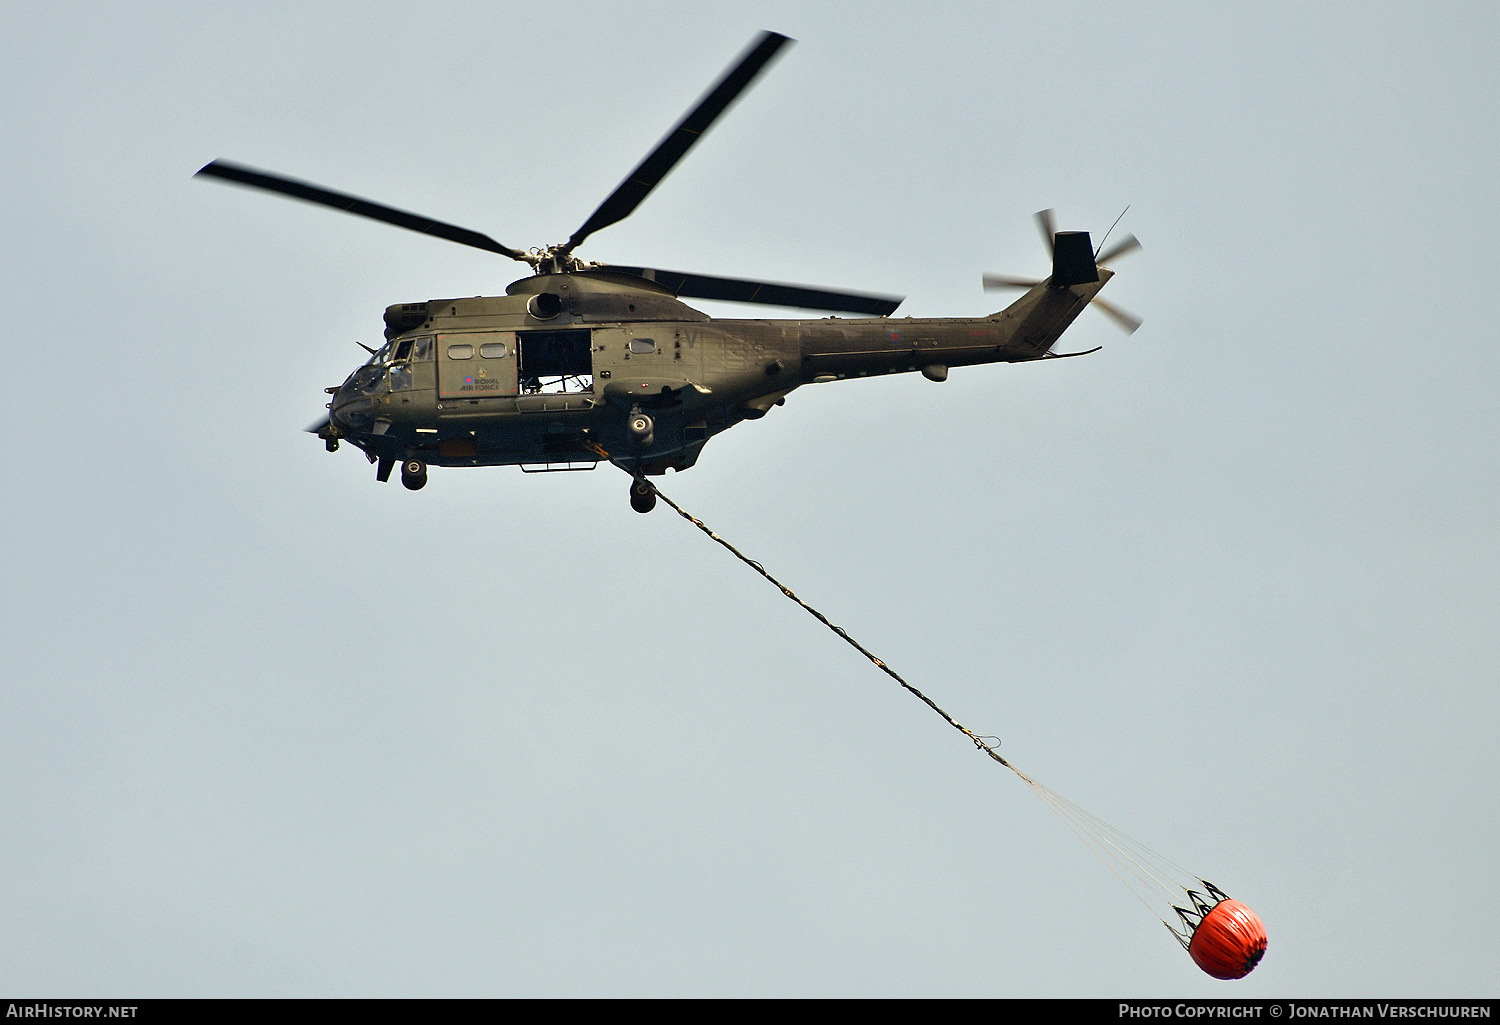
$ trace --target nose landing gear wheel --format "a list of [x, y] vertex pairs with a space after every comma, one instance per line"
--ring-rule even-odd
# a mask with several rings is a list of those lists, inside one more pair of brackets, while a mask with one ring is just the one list
[[419, 460], [408, 460], [402, 463], [401, 478], [403, 486], [411, 491], [420, 490], [427, 482], [427, 466]]
[[642, 478], [636, 478], [632, 483], [630, 489], [630, 505], [638, 513], [648, 513], [654, 509], [657, 499], [657, 494], [654, 485]]

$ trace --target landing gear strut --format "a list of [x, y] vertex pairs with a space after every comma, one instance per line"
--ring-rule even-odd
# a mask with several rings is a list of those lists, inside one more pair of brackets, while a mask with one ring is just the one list
[[638, 513], [649, 513], [654, 509], [657, 499], [657, 493], [655, 487], [643, 477], [635, 477], [632, 482], [630, 488], [630, 505]]
[[420, 460], [412, 459], [403, 462], [401, 470], [401, 481], [404, 487], [410, 490], [420, 490], [427, 482], [427, 465]]
[[330, 422], [319, 428], [315, 435], [325, 441], [326, 450], [331, 453], [338, 451], [339, 447], [339, 439], [342, 433], [339, 429]]

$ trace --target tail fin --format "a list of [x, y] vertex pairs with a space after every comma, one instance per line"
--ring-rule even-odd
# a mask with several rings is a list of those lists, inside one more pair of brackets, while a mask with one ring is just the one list
[[1095, 262], [1089, 233], [1085, 231], [1065, 231], [1055, 233], [1053, 251], [1053, 268], [1050, 283], [1053, 288], [1062, 288], [1078, 284], [1097, 282], [1099, 278], [1098, 268]]

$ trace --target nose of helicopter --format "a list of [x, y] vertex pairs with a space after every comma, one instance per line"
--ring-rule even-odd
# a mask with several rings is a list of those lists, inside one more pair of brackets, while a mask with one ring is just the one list
[[348, 431], [359, 432], [371, 422], [373, 415], [373, 394], [383, 379], [384, 367], [367, 365], [357, 369], [335, 394], [329, 408], [331, 422]]

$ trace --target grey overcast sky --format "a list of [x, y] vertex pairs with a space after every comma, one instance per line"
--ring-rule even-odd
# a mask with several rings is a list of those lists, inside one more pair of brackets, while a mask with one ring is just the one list
[[[215, 996], [1496, 996], [1500, 942], [1497, 456], [1500, 19], [1494, 4], [625, 3], [104, 4], [9, 3], [0, 14], [5, 414], [13, 448], [0, 507], [0, 991], [32, 995]], [[1146, 320], [1130, 338], [1088, 310], [1060, 347], [1104, 349], [1084, 359], [807, 387], [762, 421], [735, 428], [661, 486], [1042, 781], [1257, 909], [1271, 935], [1265, 962], [1242, 983], [1213, 982], [1033, 794], [760, 579], [670, 512], [632, 513], [623, 474], [436, 470], [422, 493], [377, 483], [363, 458], [302, 433], [396, 302], [500, 292], [524, 268], [485, 253], [190, 176], [218, 156], [279, 171], [532, 246], [564, 240], [761, 28], [799, 40], [631, 218], [589, 239], [584, 257], [908, 295], [901, 316], [981, 316], [1010, 301], [979, 289], [982, 272], [1042, 275], [1048, 263], [1031, 214], [1055, 206], [1061, 228], [1132, 231], [1144, 241], [1104, 294]]]

